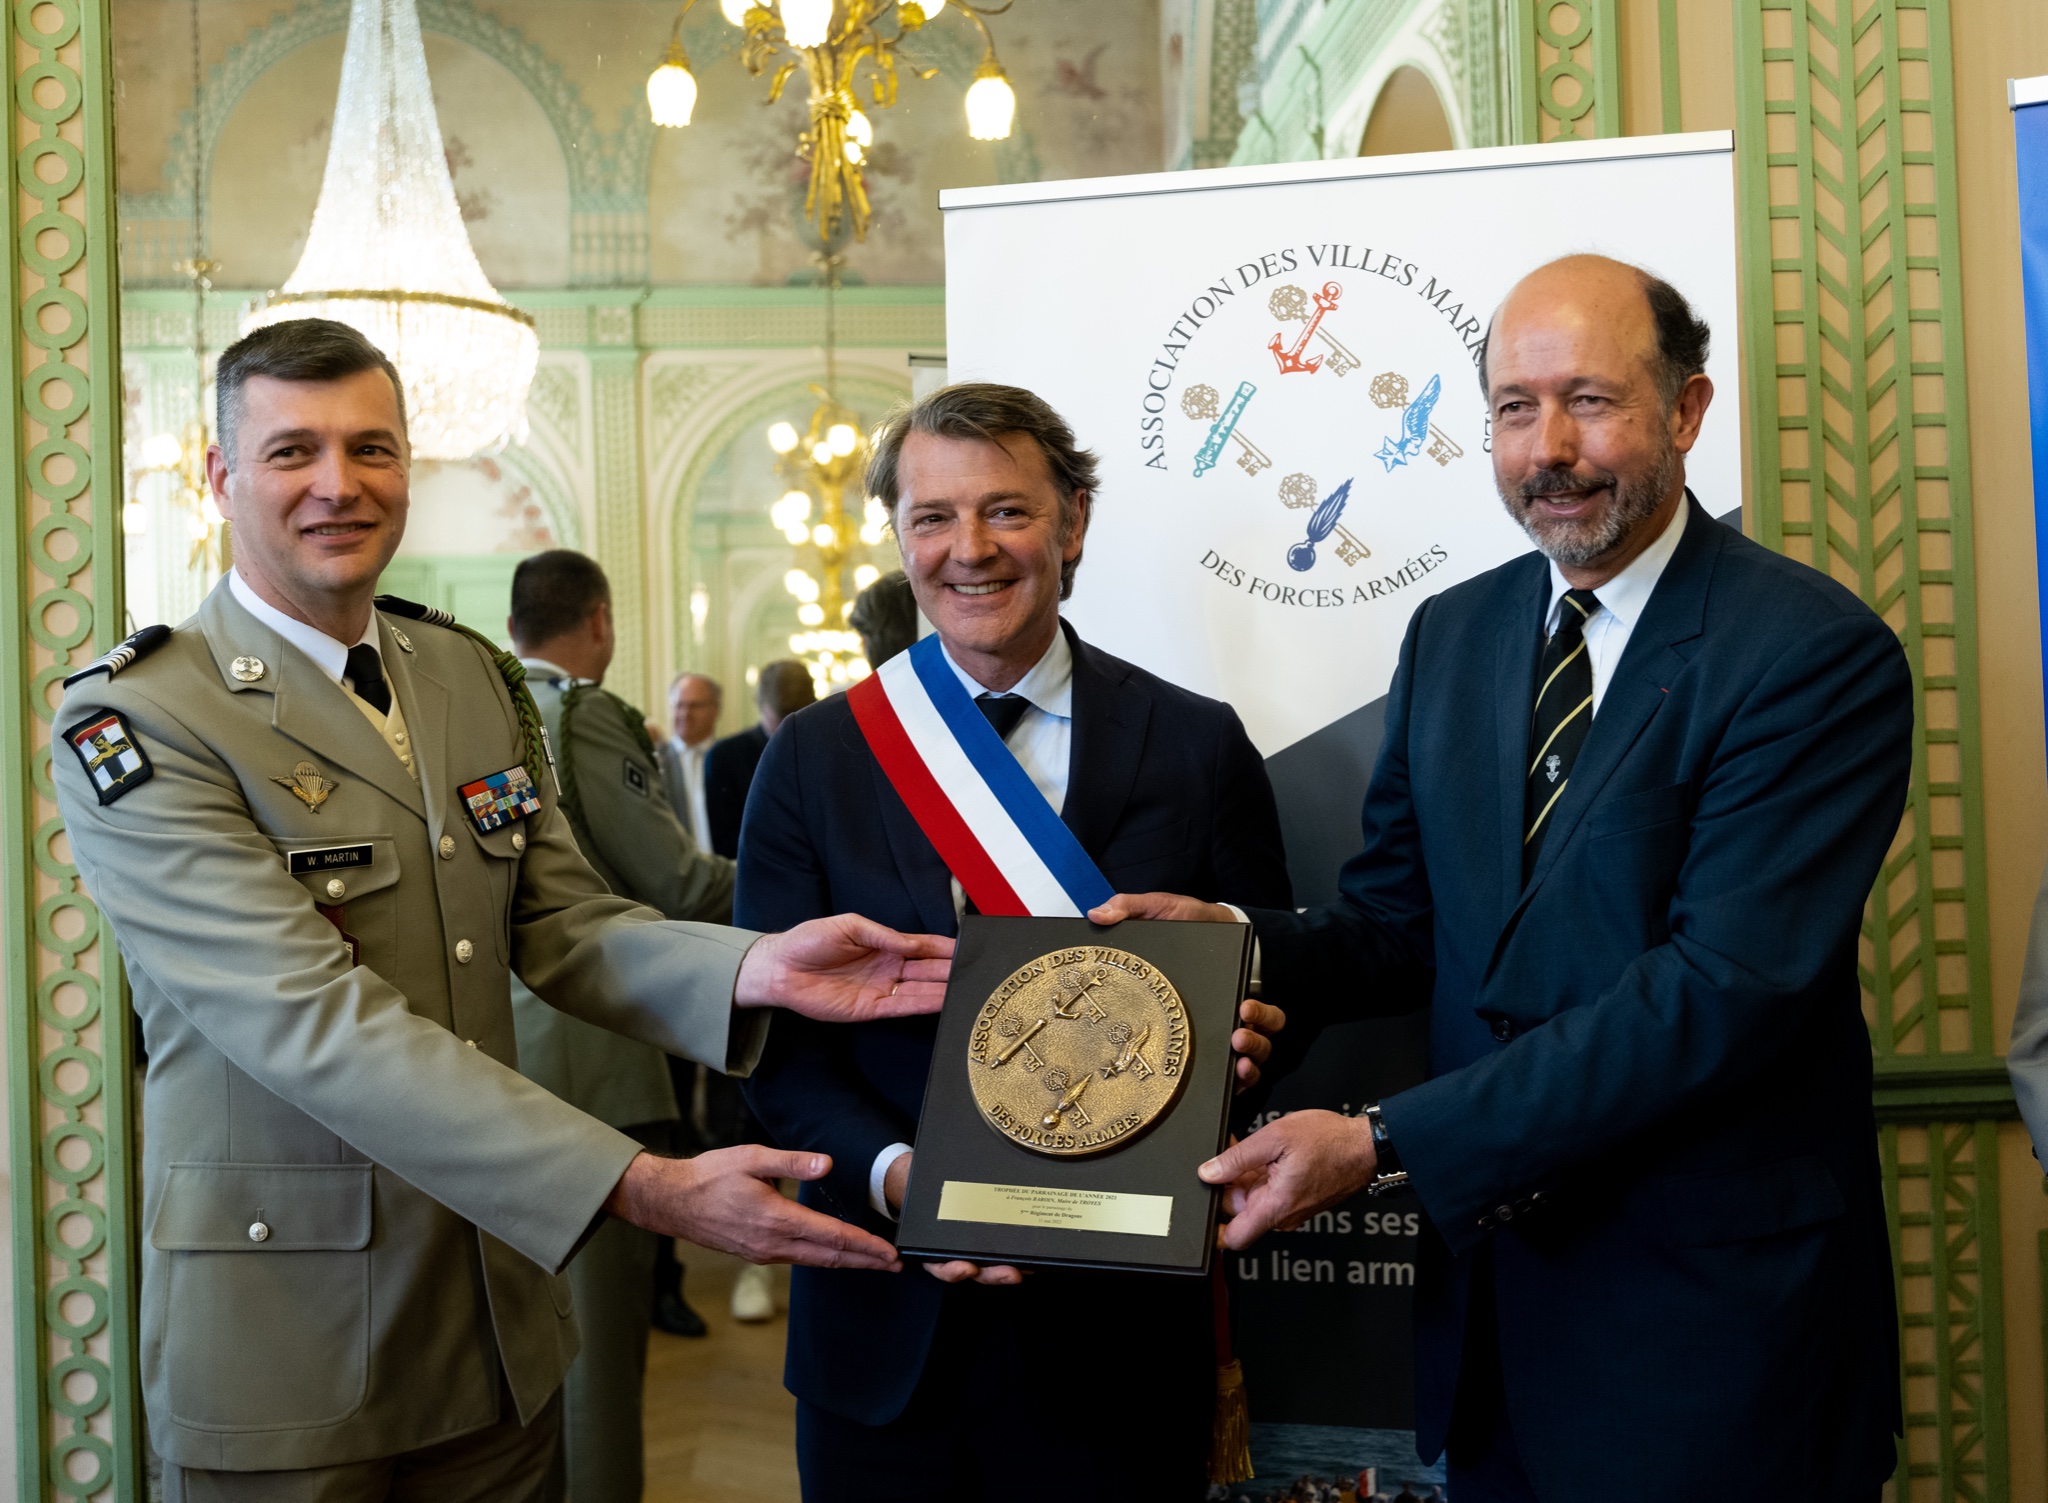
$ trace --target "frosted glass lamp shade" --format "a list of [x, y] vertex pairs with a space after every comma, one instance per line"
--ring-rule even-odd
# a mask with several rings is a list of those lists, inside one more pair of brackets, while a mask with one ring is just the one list
[[819, 46], [827, 40], [830, 33], [834, 5], [832, 0], [781, 0], [780, 9], [785, 38], [790, 47], [801, 49]]
[[698, 86], [680, 49], [672, 49], [668, 60], [650, 74], [645, 86], [651, 115], [656, 126], [681, 128], [690, 125], [698, 93]]
[[1007, 139], [1010, 135], [1016, 107], [1015, 95], [1000, 67], [991, 58], [984, 61], [977, 70], [976, 77], [966, 94], [964, 101], [970, 134], [974, 139], [988, 141]]

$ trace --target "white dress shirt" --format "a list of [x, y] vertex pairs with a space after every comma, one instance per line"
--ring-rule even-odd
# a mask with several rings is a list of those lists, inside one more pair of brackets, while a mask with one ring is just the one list
[[[1616, 576], [1594, 590], [1600, 606], [1585, 622], [1584, 634], [1593, 680], [1593, 713], [1596, 717], [1606, 689], [1636, 624], [1679, 543], [1690, 502], [1683, 500], [1661, 535]], [[1565, 593], [1572, 588], [1554, 561], [1549, 566], [1552, 587], [1550, 604], [1545, 620], [1546, 637], [1557, 631]]]
[[[1005, 739], [1005, 745], [1056, 814], [1062, 812], [1069, 782], [1073, 722], [1072, 705], [1073, 656], [1064, 630], [1057, 630], [1050, 646], [1027, 674], [1006, 693], [1027, 700], [1028, 707]], [[882, 1189], [888, 1170], [898, 1158], [912, 1151], [910, 1145], [896, 1142], [883, 1150], [872, 1164], [869, 1182], [870, 1204], [877, 1213], [895, 1220]], [[954, 661], [941, 644], [942, 656], [971, 698], [997, 692], [980, 683]], [[951, 883], [956, 916], [964, 913], [966, 897], [957, 877]]]
[[354, 693], [355, 687], [346, 672], [348, 652], [356, 645], [368, 645], [383, 658], [374, 608], [369, 614], [364, 630], [355, 643], [344, 644], [306, 623], [289, 616], [260, 597], [236, 569], [230, 572], [229, 587], [239, 605], [309, 659], [320, 671], [349, 694], [349, 698], [371, 723], [415, 782], [419, 780], [411, 739], [394, 692], [388, 712], [381, 712]]
[[670, 736], [670, 744], [683, 779], [685, 801], [691, 834], [708, 848], [708, 810], [705, 799], [704, 764], [715, 736], [693, 746], [676, 736]]

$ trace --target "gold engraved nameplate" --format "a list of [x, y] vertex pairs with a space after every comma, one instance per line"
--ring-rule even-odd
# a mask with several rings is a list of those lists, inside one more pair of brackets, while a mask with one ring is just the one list
[[967, 1065], [972, 1093], [985, 1120], [1002, 1135], [1035, 1152], [1075, 1158], [1103, 1152], [1132, 1140], [1171, 1110], [1186, 1080], [1194, 1041], [1181, 995], [1158, 969], [1128, 952], [1097, 946], [1079, 946], [1043, 955], [1017, 969], [992, 993], [976, 1015], [969, 1042]]

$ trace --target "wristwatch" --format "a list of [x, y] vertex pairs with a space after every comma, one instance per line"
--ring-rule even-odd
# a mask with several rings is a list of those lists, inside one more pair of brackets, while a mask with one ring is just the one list
[[1384, 1123], [1379, 1103], [1373, 1103], [1365, 1109], [1364, 1115], [1368, 1122], [1376, 1155], [1376, 1170], [1373, 1178], [1365, 1188], [1365, 1194], [1375, 1196], [1408, 1186], [1409, 1176], [1401, 1166], [1400, 1159]]

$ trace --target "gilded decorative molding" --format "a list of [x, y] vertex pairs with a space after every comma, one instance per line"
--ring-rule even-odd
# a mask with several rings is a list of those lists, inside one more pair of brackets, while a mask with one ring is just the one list
[[141, 1499], [140, 1405], [136, 1379], [131, 1017], [111, 932], [73, 867], [50, 785], [52, 717], [63, 677], [123, 636], [120, 485], [122, 392], [117, 339], [110, 56], [107, 0], [20, 0], [3, 12], [11, 85], [7, 121], [9, 283], [16, 333], [0, 345], [13, 407], [2, 443], [17, 517], [0, 539], [0, 593], [8, 644], [0, 659], [0, 724], [5, 730], [0, 828], [4, 833], [4, 960], [9, 1083], [19, 1497]]

